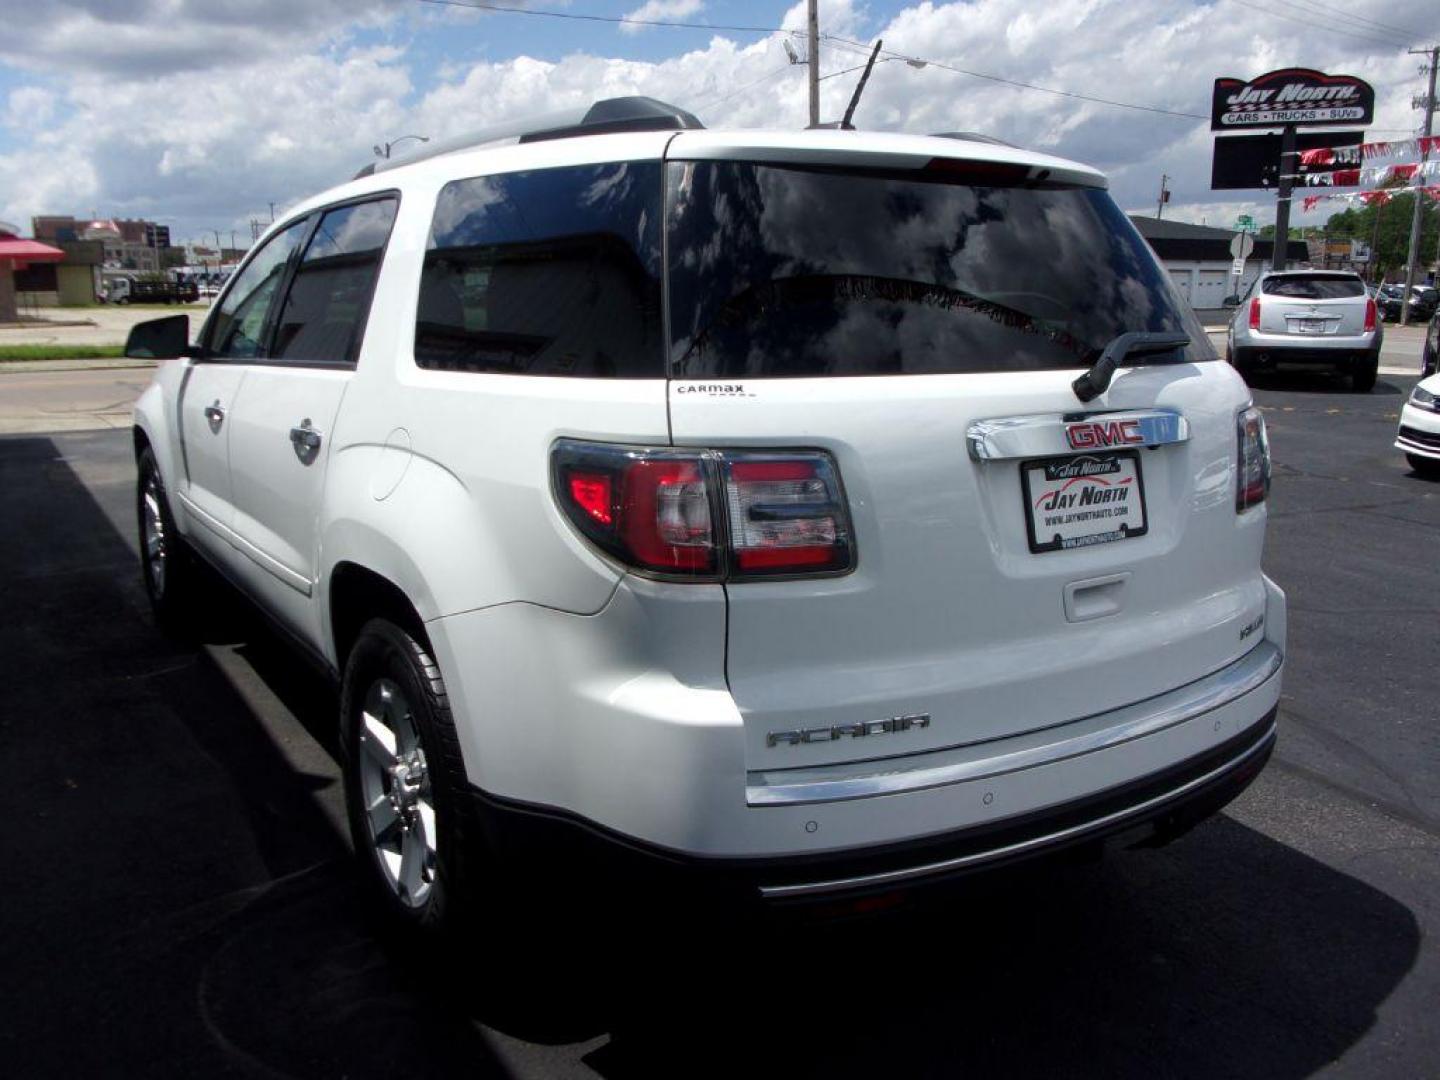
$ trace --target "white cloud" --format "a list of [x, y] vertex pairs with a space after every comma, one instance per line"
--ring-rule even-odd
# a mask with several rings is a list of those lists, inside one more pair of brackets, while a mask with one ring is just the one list
[[[682, 20], [698, 14], [705, 6], [702, 0], [649, 0], [640, 7], [626, 13], [625, 18], [633, 20]], [[630, 34], [637, 33], [648, 28], [638, 23], [627, 23], [620, 26], [621, 31]]]

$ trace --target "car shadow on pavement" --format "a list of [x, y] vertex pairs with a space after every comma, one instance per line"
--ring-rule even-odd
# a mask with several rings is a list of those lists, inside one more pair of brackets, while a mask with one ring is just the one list
[[[0, 789], [0, 848], [10, 869], [0, 921], [0, 1060], [12, 1076], [269, 1074], [324, 1077], [600, 1074], [609, 1078], [731, 1074], [858, 1076], [1087, 1074], [1302, 1077], [1333, 1061], [1374, 1025], [1376, 1010], [1413, 966], [1422, 938], [1412, 911], [1384, 893], [1223, 816], [1165, 850], [1119, 851], [1101, 865], [1051, 867], [987, 882], [926, 908], [863, 921], [736, 922], [684, 910], [603, 920], [580, 887], [555, 899], [544, 916], [484, 927], [489, 947], [446, 958], [418, 955], [378, 933], [341, 837], [320, 802], [333, 796], [333, 771], [298, 768], [274, 734], [276, 718], [259, 716], [205, 649], [169, 642], [151, 628], [132, 547], [110, 524], [134, 479], [86, 485], [50, 438], [0, 439], [0, 475], [12, 513], [0, 535], [0, 589], [11, 617], [0, 625], [10, 701], [0, 717], [8, 780]], [[239, 608], [209, 635], [251, 634], [241, 656], [305, 730], [287, 729], [286, 740], [327, 739], [334, 696]]]
[[[1250, 372], [1244, 376], [1248, 386], [1257, 389], [1304, 393], [1354, 395], [1348, 376], [1329, 371], [1282, 370], [1278, 371]], [[1405, 395], [1410, 392], [1381, 375], [1368, 393], [1381, 396]], [[1364, 397], [1362, 393], [1353, 396]]]

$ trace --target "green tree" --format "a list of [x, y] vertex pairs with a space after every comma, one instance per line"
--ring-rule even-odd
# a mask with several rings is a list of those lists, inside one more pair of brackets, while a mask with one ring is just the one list
[[[1384, 206], [1373, 205], [1352, 207], [1329, 217], [1325, 226], [1330, 238], [1355, 239], [1372, 245], [1376, 279], [1395, 280], [1401, 277], [1408, 253], [1409, 238], [1416, 193], [1398, 190]], [[1437, 246], [1440, 242], [1440, 206], [1432, 199], [1422, 196], [1422, 226], [1417, 280], [1424, 280], [1425, 270], [1433, 266], [1437, 259]]]

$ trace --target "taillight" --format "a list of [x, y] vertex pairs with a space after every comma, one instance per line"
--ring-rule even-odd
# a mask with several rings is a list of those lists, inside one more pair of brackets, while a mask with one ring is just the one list
[[1238, 451], [1236, 511], [1243, 512], [1264, 502], [1267, 496], [1271, 472], [1271, 460], [1264, 419], [1258, 408], [1250, 407], [1237, 414]]
[[1367, 298], [1366, 302], [1363, 331], [1368, 332], [1375, 330], [1377, 323], [1377, 306], [1373, 298]]
[[726, 452], [721, 458], [725, 475], [727, 513], [732, 576], [765, 576], [844, 571], [851, 566], [851, 545], [848, 515], [832, 460], [822, 453], [755, 455]]
[[566, 516], [588, 540], [631, 567], [660, 576], [709, 581], [843, 572], [853, 567], [853, 548], [848, 513], [833, 460], [823, 452], [694, 451], [560, 440], [552, 453], [553, 488]]
[[1251, 299], [1248, 320], [1248, 325], [1251, 330], [1258, 330], [1260, 327], [1260, 319], [1261, 309], [1259, 296]]

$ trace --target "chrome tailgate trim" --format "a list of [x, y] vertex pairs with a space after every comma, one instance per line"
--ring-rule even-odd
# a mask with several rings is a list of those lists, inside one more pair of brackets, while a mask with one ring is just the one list
[[1276, 644], [1264, 639], [1249, 653], [1217, 672], [1162, 695], [1107, 712], [1020, 736], [911, 755], [826, 766], [748, 772], [746, 802], [753, 807], [792, 806], [898, 794], [986, 778], [1046, 765], [1106, 749], [1155, 734], [1226, 705], [1261, 687], [1281, 670], [1284, 655]]

